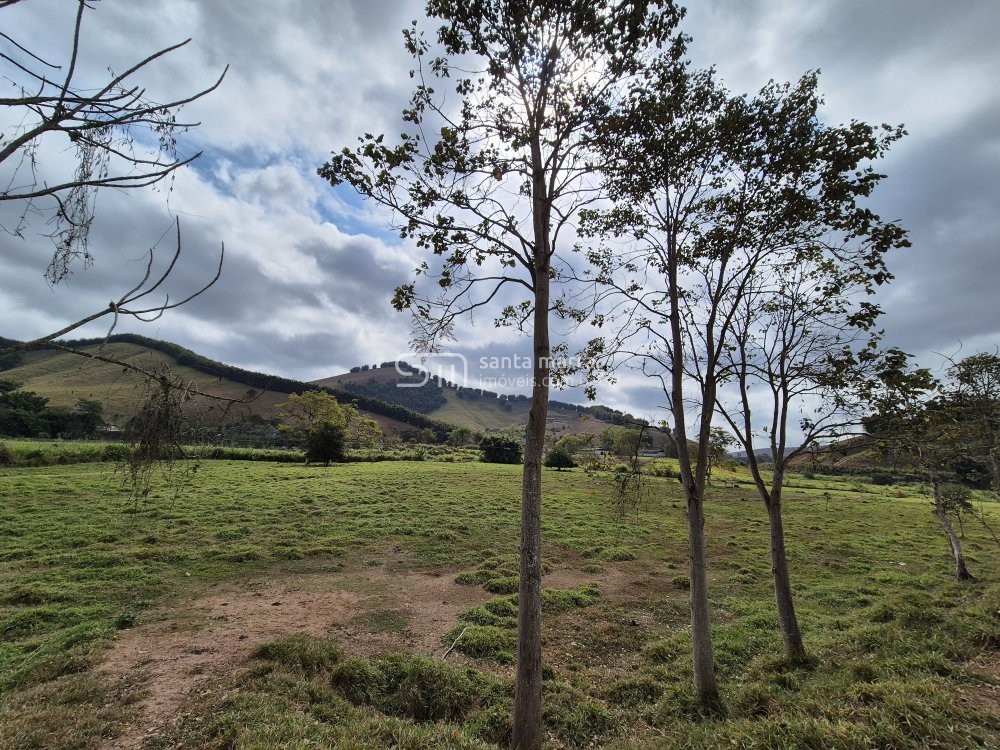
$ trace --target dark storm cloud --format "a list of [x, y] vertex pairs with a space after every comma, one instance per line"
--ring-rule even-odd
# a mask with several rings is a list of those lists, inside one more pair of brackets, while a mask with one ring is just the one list
[[[296, 373], [295, 377], [310, 380], [330, 376], [332, 367], [337, 372], [343, 371], [363, 360], [350, 358], [356, 343], [352, 335], [344, 331], [332, 330], [328, 332], [269, 339], [265, 348], [254, 336], [230, 337], [214, 346], [214, 356], [227, 363], [233, 363], [250, 370], [268, 373]], [[318, 361], [326, 362], [321, 366], [317, 366]]]
[[824, 3], [817, 3], [804, 34], [788, 39], [789, 52], [796, 58], [805, 59], [814, 55], [837, 60], [839, 65], [861, 71], [885, 68], [887, 59], [929, 57], [947, 60], [952, 64], [966, 59], [980, 65], [983, 53], [995, 45], [997, 11], [995, 3], [983, 0], [964, 3], [960, 6], [950, 6], [935, 0], [907, 0], [903, 2], [869, 2], [865, 0], [829, 0]]

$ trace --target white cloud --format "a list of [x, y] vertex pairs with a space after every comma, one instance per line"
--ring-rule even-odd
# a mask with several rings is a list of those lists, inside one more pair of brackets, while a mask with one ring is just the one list
[[[0, 335], [27, 337], [47, 333], [60, 323], [101, 307], [141, 271], [141, 256], [180, 215], [186, 249], [171, 293], [182, 294], [210, 276], [220, 243], [226, 243], [227, 261], [220, 283], [189, 307], [167, 315], [143, 333], [171, 339], [211, 356], [283, 375], [317, 377], [357, 363], [381, 361], [407, 348], [409, 321], [388, 307], [393, 288], [408, 279], [424, 255], [399, 240], [384, 211], [320, 180], [314, 172], [333, 150], [352, 145], [363, 131], [396, 133], [412, 84], [399, 30], [422, 14], [422, 3], [375, 0], [265, 4], [138, 0], [104, 1], [86, 14], [83, 74], [96, 82], [108, 65], [118, 70], [156, 48], [193, 36], [193, 41], [141, 75], [152, 96], [168, 97], [209, 85], [228, 63], [231, 69], [219, 91], [186, 107], [183, 115], [203, 123], [181, 142], [184, 152], [205, 149], [201, 163], [179, 175], [172, 193], [103, 194], [95, 227], [95, 268], [75, 274], [68, 286], [50, 289], [41, 278], [51, 246], [45, 238], [0, 236]], [[885, 165], [891, 179], [876, 194], [875, 209], [910, 226], [915, 247], [892, 261], [898, 280], [885, 297], [889, 336], [916, 352], [949, 351], [960, 337], [969, 349], [1000, 344], [996, 241], [1000, 232], [996, 121], [1000, 96], [993, 81], [1000, 59], [992, 34], [1000, 20], [1000, 6], [991, 0], [970, 0], [960, 13], [936, 0], [872, 3], [861, 0], [704, 0], [692, 6], [686, 29], [696, 37], [690, 54], [698, 64], [716, 64], [731, 89], [755, 90], [769, 79], [794, 79], [807, 69], [822, 67], [827, 119], [906, 122], [911, 132]], [[64, 58], [74, 5], [63, 0], [33, 0], [0, 12], [19, 39], [54, 62]], [[524, 334], [492, 325], [498, 311], [490, 308], [459, 327], [459, 346], [471, 351], [522, 349]], [[613, 388], [601, 388], [602, 400], [644, 416], [659, 414], [646, 378], [632, 372]], [[58, 162], [65, 158], [59, 147], [45, 156]]]

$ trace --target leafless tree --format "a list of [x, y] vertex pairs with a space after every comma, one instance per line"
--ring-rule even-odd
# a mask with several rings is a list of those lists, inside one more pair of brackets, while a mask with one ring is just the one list
[[[50, 283], [56, 284], [69, 274], [74, 261], [81, 260], [86, 267], [92, 259], [88, 237], [94, 218], [96, 193], [102, 188], [126, 189], [153, 186], [201, 155], [179, 156], [177, 137], [199, 123], [178, 121], [177, 113], [185, 105], [217, 89], [226, 71], [209, 87], [184, 97], [157, 102], [135, 78], [154, 63], [189, 43], [190, 39], [153, 52], [118, 74], [109, 71], [107, 80], [97, 86], [79, 83], [84, 16], [94, 4], [78, 0], [67, 58], [59, 63], [46, 60], [7, 32], [0, 29], [0, 75], [16, 93], [11, 97], [0, 98], [0, 123], [11, 126], [0, 138], [0, 171], [6, 184], [0, 190], [0, 202], [18, 202], [15, 225], [0, 227], [22, 239], [30, 224], [40, 220], [55, 229], [50, 233], [55, 248], [45, 275]], [[56, 347], [55, 340], [98, 319], [110, 319], [109, 334], [123, 317], [149, 322], [201, 295], [219, 279], [224, 252], [220, 252], [214, 275], [204, 284], [178, 300], [159, 296], [182, 254], [180, 224], [176, 222], [176, 240], [172, 256], [162, 272], [155, 272], [156, 250], [149, 250], [145, 271], [136, 284], [102, 309], [89, 313], [51, 333], [4, 349], [5, 355], [24, 350]], [[66, 138], [75, 152], [74, 168], [65, 177], [50, 181], [41, 159], [44, 144]], [[0, 11], [15, 4], [20, 0], [3, 0]], [[139, 144], [151, 140], [158, 145], [146, 148]]]
[[[96, 196], [102, 188], [132, 189], [148, 187], [172, 178], [175, 172], [202, 154], [181, 155], [177, 137], [198, 124], [177, 118], [183, 106], [219, 88], [228, 68], [209, 86], [181, 97], [157, 101], [137, 79], [159, 61], [189, 43], [190, 39], [152, 52], [117, 74], [110, 69], [100, 83], [82, 80], [89, 65], [81, 56], [85, 15], [93, 11], [97, 0], [77, 0], [72, 34], [64, 60], [48, 60], [0, 26], [0, 78], [14, 95], [0, 97], [0, 101], [0, 203], [17, 205], [12, 224], [0, 224], [0, 229], [23, 239], [31, 227], [40, 222], [55, 246], [44, 277], [53, 285], [64, 280], [78, 261], [86, 268], [93, 258], [88, 240], [95, 216]], [[156, 249], [149, 250], [144, 272], [134, 285], [106, 305], [48, 334], [2, 348], [1, 355], [41, 349], [53, 349], [119, 366], [143, 379], [148, 391], [134, 418], [138, 427], [125, 463], [127, 484], [134, 495], [143, 493], [153, 464], [173, 454], [182, 423], [182, 406], [195, 395], [230, 404], [235, 401], [203, 393], [161, 367], [120, 360], [101, 348], [72, 348], [58, 339], [97, 320], [109, 321], [108, 336], [123, 318], [149, 322], [205, 293], [220, 277], [225, 247], [221, 248], [212, 277], [179, 299], [171, 299], [164, 289], [183, 252], [178, 220], [174, 248], [163, 270], [158, 270]], [[75, 155], [69, 168], [45, 158], [53, 148], [67, 148]], [[1, 12], [22, 0], [0, 0]]]
[[[103, 83], [81, 82], [83, 21], [94, 4], [78, 0], [73, 30], [66, 59], [58, 62], [45, 59], [6, 31], [0, 29], [0, 77], [15, 94], [0, 98], [0, 126], [8, 128], [0, 137], [0, 201], [20, 203], [13, 222], [0, 228], [22, 238], [30, 225], [43, 218], [55, 248], [45, 276], [52, 284], [64, 280], [77, 260], [88, 266], [92, 259], [88, 240], [95, 213], [95, 198], [100, 188], [132, 189], [151, 186], [171, 177], [176, 171], [199, 157], [201, 152], [182, 156], [178, 149], [178, 136], [199, 124], [178, 119], [181, 108], [218, 88], [226, 73], [225, 69], [212, 85], [185, 96], [157, 102], [136, 79], [156, 63], [189, 43], [191, 39], [154, 51], [118, 73], [109, 70]], [[43, 160], [44, 148], [68, 145], [75, 151], [74, 167], [61, 173]], [[17, 0], [0, 2], [0, 11], [16, 4]]]

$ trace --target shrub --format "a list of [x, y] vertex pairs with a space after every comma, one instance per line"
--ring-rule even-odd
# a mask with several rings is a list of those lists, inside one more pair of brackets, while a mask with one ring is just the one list
[[564, 446], [556, 445], [545, 455], [544, 464], [546, 467], [555, 468], [560, 471], [565, 468], [572, 468], [576, 466], [574, 459], [568, 449]]
[[309, 430], [306, 443], [306, 458], [308, 462], [321, 462], [328, 464], [334, 461], [345, 461], [345, 451], [346, 435], [344, 427], [332, 422], [322, 422]]
[[668, 463], [652, 462], [643, 467], [644, 472], [651, 476], [661, 478], [676, 478], [678, 473], [674, 466]]
[[490, 463], [516, 464], [521, 462], [521, 446], [519, 442], [513, 439], [499, 435], [489, 435], [484, 437], [480, 443], [480, 448], [482, 452], [481, 461]]
[[14, 462], [13, 455], [9, 447], [4, 443], [0, 442], [0, 466], [5, 466], [10, 465]]
[[882, 471], [873, 471], [871, 475], [871, 483], [880, 486], [892, 486], [895, 482], [895, 478], [891, 473]]

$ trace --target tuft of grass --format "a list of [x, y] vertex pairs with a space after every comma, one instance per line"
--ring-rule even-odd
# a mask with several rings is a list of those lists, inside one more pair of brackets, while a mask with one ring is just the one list
[[596, 554], [597, 559], [607, 562], [614, 562], [633, 561], [638, 559], [638, 555], [633, 549], [622, 547], [613, 547], [603, 549]]
[[517, 595], [495, 598], [464, 612], [459, 615], [459, 620], [470, 624], [506, 628], [512, 628], [516, 626], [517, 610]]
[[600, 595], [600, 590], [597, 584], [591, 583], [584, 585], [577, 589], [542, 589], [542, 606], [543, 612], [554, 613], [562, 612], [576, 608], [589, 606], [595, 603]]
[[515, 662], [516, 636], [512, 627], [501, 627], [494, 625], [476, 625], [460, 625], [448, 632], [442, 640], [448, 644], [455, 643], [455, 650], [474, 658], [490, 660], [500, 664], [511, 664]]
[[504, 695], [504, 689], [499, 682], [475, 670], [457, 667], [440, 660], [409, 654], [395, 653], [375, 660], [353, 657], [343, 660], [331, 672], [331, 685], [355, 705], [372, 707], [388, 715], [407, 718], [420, 722], [448, 721], [459, 723], [465, 720], [470, 714], [499, 699]]
[[554, 734], [567, 746], [573, 748], [593, 747], [603, 743], [618, 727], [618, 723], [611, 711], [599, 700], [575, 688], [567, 683], [556, 680], [543, 681], [543, 722], [547, 729]]
[[296, 633], [258, 647], [253, 654], [256, 658], [270, 661], [287, 668], [296, 670], [309, 677], [332, 670], [344, 657], [343, 651], [338, 644], [331, 640], [315, 638], [301, 633]]
[[[459, 615], [460, 624], [447, 633], [441, 641], [449, 645], [457, 640], [455, 649], [468, 656], [490, 660], [502, 664], [513, 664], [516, 648], [516, 630], [518, 606], [518, 595], [512, 595], [494, 598]], [[554, 614], [591, 605], [599, 599], [599, 587], [595, 584], [587, 584], [575, 590], [561, 589], [542, 589], [542, 603], [543, 613]]]

